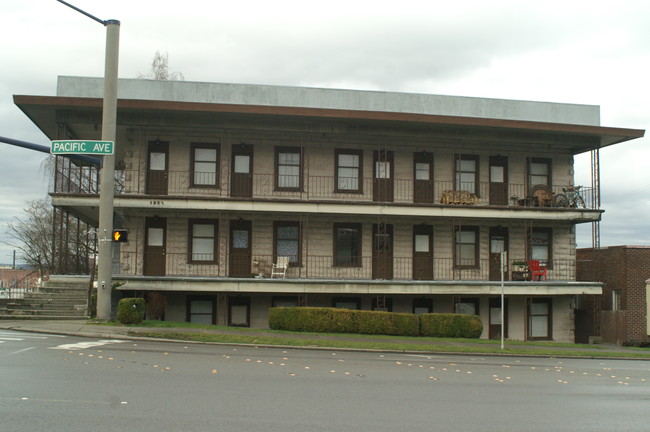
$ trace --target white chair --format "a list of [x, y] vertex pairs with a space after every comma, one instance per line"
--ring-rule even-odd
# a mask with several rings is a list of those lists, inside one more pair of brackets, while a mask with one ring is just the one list
[[272, 264], [271, 278], [275, 278], [273, 277], [282, 275], [282, 278], [285, 278], [287, 270], [289, 266], [289, 257], [285, 256], [277, 256], [277, 262]]

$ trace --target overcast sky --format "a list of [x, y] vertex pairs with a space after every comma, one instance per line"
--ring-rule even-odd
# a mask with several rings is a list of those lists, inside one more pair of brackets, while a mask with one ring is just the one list
[[[74, 5], [102, 19], [121, 20], [119, 77], [129, 79], [148, 72], [155, 51], [168, 52], [170, 72], [181, 72], [188, 81], [289, 85], [439, 94], [600, 105], [602, 126], [646, 129], [650, 123], [650, 90], [648, 84], [650, 60], [650, 1], [628, 1], [483, 1], [300, 1], [116, 0], [70, 0]], [[12, 95], [55, 95], [57, 75], [103, 76], [105, 29], [101, 25], [54, 0], [1, 1], [0, 135], [46, 145], [50, 142], [13, 103]], [[602, 207], [606, 210], [601, 225], [602, 246], [626, 244], [650, 245], [650, 152], [648, 137], [601, 150]], [[27, 201], [46, 197], [48, 182], [40, 168], [45, 155], [0, 143], [0, 233], [4, 233], [6, 222], [21, 215]], [[589, 154], [576, 157], [576, 184], [590, 184]], [[578, 229], [578, 247], [591, 246], [591, 225]], [[0, 263], [11, 262], [11, 248], [0, 244]]]

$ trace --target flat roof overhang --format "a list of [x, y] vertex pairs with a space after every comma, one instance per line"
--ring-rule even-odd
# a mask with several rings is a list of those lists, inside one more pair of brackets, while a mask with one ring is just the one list
[[[283, 294], [318, 294], [391, 295], [500, 295], [501, 290], [500, 282], [482, 281], [448, 281], [352, 280], [290, 279], [224, 278], [200, 278], [133, 276], [114, 275], [112, 279], [125, 282], [116, 289], [121, 290], [184, 292], [209, 292]], [[504, 282], [504, 294], [509, 296], [518, 295], [532, 296], [602, 294], [602, 282], [551, 281], [539, 282]]]
[[[443, 218], [521, 220], [537, 220], [580, 223], [599, 221], [604, 210], [590, 209], [568, 209], [525, 207], [491, 207], [438, 205], [418, 206], [392, 204], [308, 202], [301, 201], [289, 202], [254, 200], [240, 200], [181, 198], [154, 196], [116, 196], [114, 200], [114, 210], [120, 210], [185, 211], [189, 212], [222, 211], [241, 213], [288, 213], [372, 216], [423, 218]], [[86, 221], [96, 221], [98, 216], [99, 195], [79, 195], [51, 194], [53, 206], [65, 208]]]
[[[566, 138], [566, 150], [572, 154], [577, 154], [638, 138], [643, 137], [646, 130], [583, 125], [470, 117], [418, 114], [398, 112], [370, 111], [257, 105], [222, 104], [126, 99], [118, 99], [118, 124], [121, 115], [129, 112], [140, 113], [198, 113], [232, 115], [250, 117], [254, 116], [291, 118], [296, 119], [327, 119], [352, 122], [377, 123], [408, 127], [418, 127], [434, 131], [438, 129], [461, 128], [474, 131], [478, 134], [489, 131], [509, 132], [522, 135], [561, 136]], [[102, 98], [14, 95], [14, 102], [49, 139], [59, 139], [57, 111], [64, 110], [74, 111], [79, 119], [102, 111]], [[101, 131], [89, 123], [86, 128], [72, 131], [77, 135], [73, 138], [99, 139]]]

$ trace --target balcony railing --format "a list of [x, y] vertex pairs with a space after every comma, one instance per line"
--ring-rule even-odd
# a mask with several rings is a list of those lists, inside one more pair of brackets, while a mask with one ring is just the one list
[[[368, 177], [351, 181], [331, 176], [305, 176], [302, 181], [296, 176], [283, 176], [279, 180], [275, 174], [253, 174], [247, 177], [217, 178], [213, 173], [194, 173], [187, 171], [168, 171], [149, 177], [146, 171], [132, 170], [116, 171], [116, 195], [164, 195], [172, 197], [183, 197], [273, 199], [288, 201], [327, 201], [388, 202], [423, 205], [431, 204], [497, 206], [526, 206], [530, 207], [553, 206], [552, 196], [561, 193], [567, 185], [553, 185], [550, 189], [549, 199], [540, 201], [537, 197], [532, 195], [529, 187], [523, 184], [512, 183], [505, 185], [497, 185], [487, 182], [456, 185], [454, 181], [443, 181], [417, 182], [412, 179], [375, 179]], [[70, 172], [59, 172], [54, 183], [54, 193], [97, 193], [96, 183], [90, 181], [87, 173], [74, 173], [74, 178], [70, 178]], [[579, 191], [588, 209], [595, 208], [594, 192], [592, 188], [583, 188]], [[292, 188], [286, 185], [298, 186]]]
[[[464, 262], [462, 267], [457, 266], [452, 258], [437, 258], [424, 262], [408, 257], [397, 257], [382, 259], [367, 257], [357, 257], [338, 260], [332, 256], [307, 256], [302, 263], [291, 264], [285, 276], [289, 279], [360, 280], [387, 280], [476, 281], [500, 280], [498, 263], [487, 259], [481, 259], [476, 262]], [[119, 275], [130, 276], [144, 276], [205, 277], [212, 278], [247, 277], [270, 278], [273, 257], [269, 255], [256, 255], [241, 257], [223, 255], [214, 260], [212, 256], [205, 256], [204, 259], [213, 261], [203, 263], [191, 260], [187, 253], [167, 253], [163, 255], [137, 255], [133, 253], [123, 252], [120, 259], [120, 266], [114, 266], [114, 272]], [[553, 260], [551, 265], [546, 264], [548, 281], [575, 281], [575, 260]], [[520, 266], [520, 260], [509, 260], [508, 269], [504, 274], [504, 280], [530, 280], [529, 274]]]

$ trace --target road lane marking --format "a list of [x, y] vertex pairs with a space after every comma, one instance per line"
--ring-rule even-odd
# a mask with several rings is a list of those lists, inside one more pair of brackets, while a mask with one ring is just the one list
[[54, 347], [48, 347], [48, 349], [59, 349], [72, 350], [87, 349], [92, 347], [101, 346], [114, 343], [123, 343], [128, 341], [120, 340], [97, 340], [99, 341], [87, 342], [81, 342], [69, 344], [65, 344]]
[[13, 355], [17, 354], [34, 349], [37, 347], [29, 347], [27, 348], [10, 353], [7, 355]]

